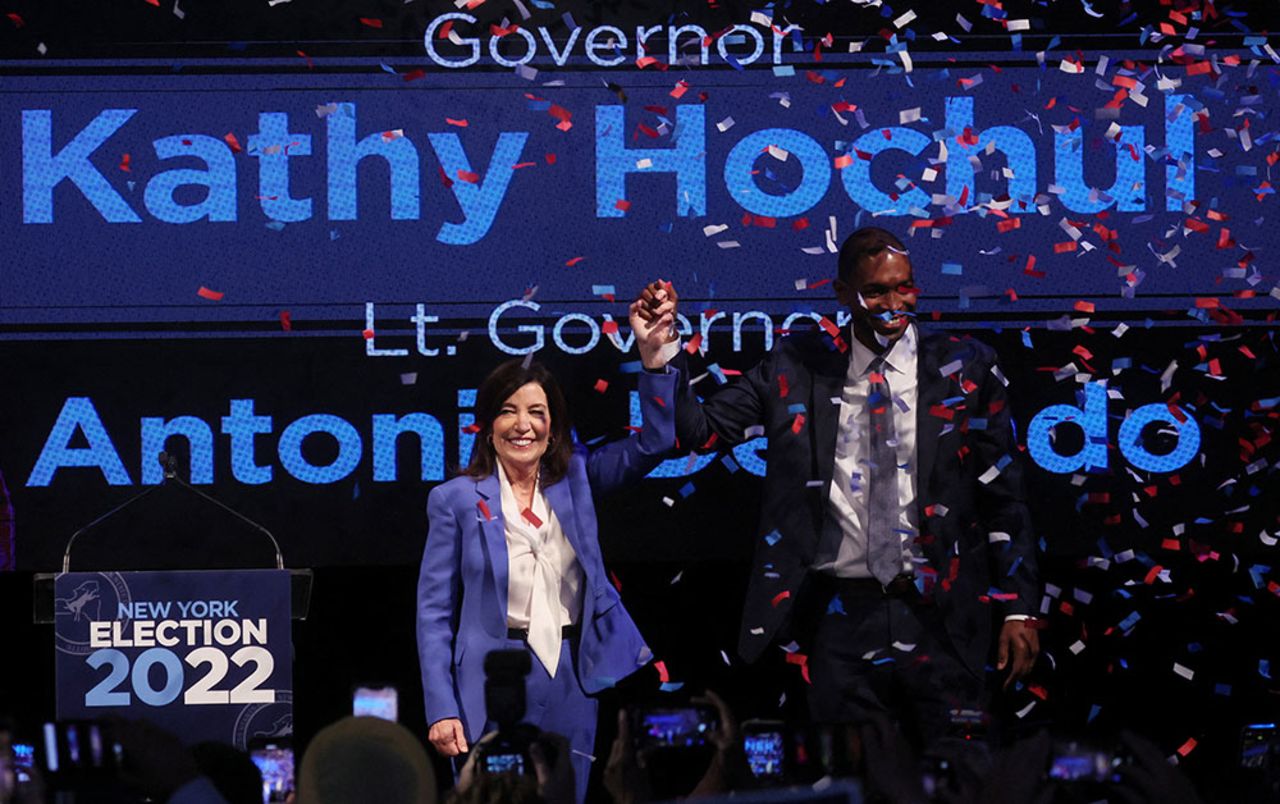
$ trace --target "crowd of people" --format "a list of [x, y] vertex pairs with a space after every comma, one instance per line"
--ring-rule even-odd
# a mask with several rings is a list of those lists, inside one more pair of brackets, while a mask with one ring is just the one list
[[[627, 710], [618, 712], [618, 730], [588, 800], [629, 804], [678, 799], [713, 801], [746, 795], [753, 801], [842, 800], [913, 804], [1010, 804], [1095, 801], [1191, 804], [1202, 800], [1188, 779], [1147, 739], [1127, 731], [1111, 742], [1113, 762], [1095, 766], [1071, 765], [1082, 752], [1061, 753], [1069, 743], [1042, 732], [995, 750], [978, 743], [947, 755], [919, 755], [899, 726], [883, 715], [839, 729], [812, 731], [808, 757], [789, 750], [786, 778], [762, 778], [751, 765], [739, 721], [719, 697], [708, 691], [703, 701], [717, 711], [716, 723], [701, 746], [652, 748], [637, 739]], [[521, 773], [485, 771], [483, 746], [502, 738], [498, 732], [487, 733], [468, 753], [456, 780], [437, 774], [423, 741], [400, 724], [373, 717], [346, 717], [321, 730], [303, 751], [294, 789], [278, 799], [301, 804], [503, 804], [573, 804], [588, 791], [578, 791], [568, 738], [542, 731], [522, 750], [528, 760]], [[18, 784], [12, 766], [0, 767], [0, 800], [23, 804], [51, 801], [153, 801], [174, 804], [258, 804], [264, 800], [262, 777], [248, 754], [218, 742], [185, 747], [179, 738], [144, 722], [113, 722], [113, 737], [121, 743], [122, 764], [111, 794], [83, 786], [71, 794], [44, 779], [38, 765]], [[1247, 801], [1274, 801], [1274, 782], [1259, 774]], [[823, 790], [856, 790], [846, 799], [824, 799]]]

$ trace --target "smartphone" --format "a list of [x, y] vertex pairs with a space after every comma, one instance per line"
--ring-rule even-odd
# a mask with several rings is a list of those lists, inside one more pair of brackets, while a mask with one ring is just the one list
[[394, 722], [398, 721], [398, 690], [393, 686], [357, 686], [354, 690], [352, 698], [352, 715], [357, 716], [370, 716]]
[[767, 720], [749, 720], [742, 723], [743, 745], [748, 765], [754, 778], [763, 781], [781, 781], [786, 777], [787, 757], [787, 739], [784, 725], [781, 721]]
[[16, 784], [20, 785], [31, 781], [35, 763], [35, 744], [15, 742], [11, 747], [13, 758], [13, 767]]
[[636, 710], [633, 732], [638, 749], [701, 746], [708, 744], [710, 734], [717, 726], [717, 714], [713, 708], [705, 706], [691, 706], [687, 707], [653, 708]]
[[1257, 723], [1247, 725], [1242, 728], [1240, 758], [1240, 767], [1247, 768], [1265, 769], [1269, 767], [1271, 754], [1277, 751], [1277, 725], [1273, 723]]
[[1067, 740], [1055, 741], [1049, 759], [1048, 778], [1063, 782], [1100, 782], [1114, 783], [1122, 780], [1118, 772], [1121, 766], [1126, 764], [1126, 757], [1116, 750], [1107, 750], [1086, 743]]
[[250, 744], [250, 757], [261, 773], [263, 800], [264, 804], [272, 802], [284, 802], [294, 789], [295, 777], [294, 755], [290, 743], [271, 740], [255, 741]]

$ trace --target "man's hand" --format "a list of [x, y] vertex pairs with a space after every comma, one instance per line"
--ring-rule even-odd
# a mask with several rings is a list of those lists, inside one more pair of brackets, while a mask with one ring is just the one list
[[669, 283], [655, 282], [648, 285], [630, 306], [629, 317], [643, 365], [648, 369], [661, 369], [665, 364], [661, 354], [664, 346], [676, 337], [673, 326], [676, 307], [676, 292]]
[[457, 756], [468, 751], [468, 747], [462, 723], [459, 718], [447, 718], [436, 722], [430, 726], [428, 738], [432, 745], [442, 756], [449, 757]]
[[1003, 623], [998, 642], [998, 669], [1003, 671], [1007, 667], [1009, 671], [1002, 688], [1007, 689], [1013, 684], [1025, 677], [1033, 667], [1039, 652], [1038, 633], [1027, 620], [1010, 620]]
[[640, 305], [639, 312], [645, 321], [652, 321], [660, 317], [662, 307], [666, 302], [671, 304], [670, 312], [674, 316], [678, 307], [678, 296], [672, 284], [660, 279], [650, 283], [642, 289], [635, 302]]

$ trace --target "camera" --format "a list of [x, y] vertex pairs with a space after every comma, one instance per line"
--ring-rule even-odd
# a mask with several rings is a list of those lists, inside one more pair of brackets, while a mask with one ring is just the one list
[[541, 732], [533, 725], [521, 722], [526, 714], [526, 679], [532, 667], [529, 652], [522, 650], [491, 651], [484, 659], [486, 717], [498, 729], [495, 737], [476, 746], [476, 769], [485, 773], [534, 774], [528, 748], [538, 741], [550, 764], [555, 762], [555, 745], [541, 740]]

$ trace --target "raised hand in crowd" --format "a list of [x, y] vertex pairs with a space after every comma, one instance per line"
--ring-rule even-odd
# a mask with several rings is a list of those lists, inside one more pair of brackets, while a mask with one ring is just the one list
[[709, 733], [709, 738], [716, 750], [705, 773], [689, 797], [694, 797], [720, 794], [750, 787], [754, 781], [743, 749], [742, 736], [736, 716], [720, 696], [708, 689], [703, 697], [693, 699], [693, 703], [713, 706], [718, 712], [718, 726]]
[[651, 800], [652, 796], [647, 776], [642, 765], [642, 760], [634, 745], [631, 728], [629, 711], [624, 708], [619, 710], [617, 718], [617, 730], [603, 774], [603, 783], [615, 804], [640, 804]]

